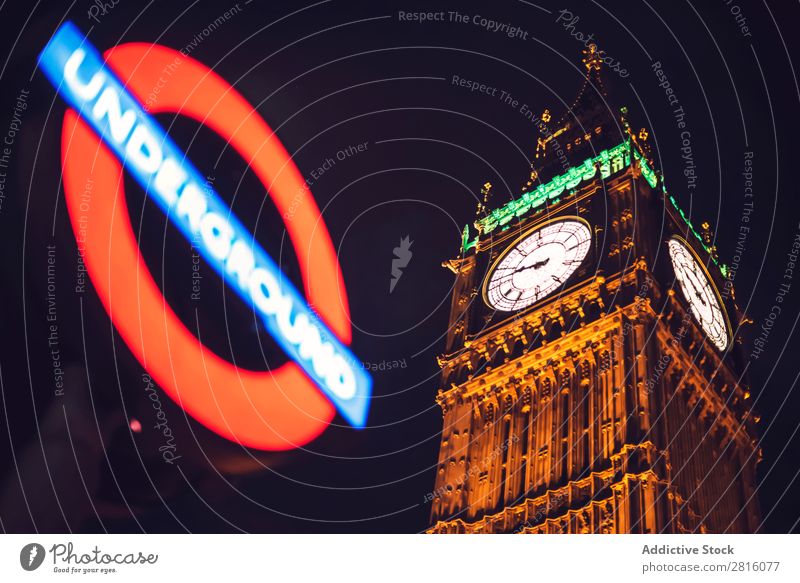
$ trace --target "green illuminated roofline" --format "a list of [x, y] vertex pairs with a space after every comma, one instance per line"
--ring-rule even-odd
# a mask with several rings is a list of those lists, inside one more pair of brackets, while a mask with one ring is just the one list
[[587, 159], [580, 165], [569, 169], [566, 173], [555, 177], [550, 181], [522, 194], [519, 198], [513, 200], [501, 207], [493, 210], [485, 217], [475, 222], [475, 226], [482, 235], [488, 234], [497, 228], [506, 225], [516, 217], [522, 217], [533, 209], [539, 208], [561, 196], [565, 191], [570, 192], [582, 183], [595, 178], [599, 172], [601, 179], [605, 179], [631, 165], [631, 154], [638, 163], [644, 177], [653, 189], [658, 185], [658, 177], [642, 154], [632, 145], [629, 139], [616, 146], [600, 152], [598, 156]]
[[[549, 201], [556, 201], [566, 190], [569, 194], [582, 183], [595, 178], [599, 168], [601, 179], [606, 179], [612, 175], [629, 167], [631, 163], [631, 154], [638, 165], [644, 178], [652, 188], [656, 188], [659, 181], [658, 176], [641, 152], [628, 139], [618, 145], [600, 152], [598, 156], [587, 159], [581, 164], [525, 193], [501, 207], [493, 210], [485, 218], [475, 221], [475, 226], [478, 230], [478, 234], [471, 242], [469, 225], [465, 225], [462, 235], [462, 251], [465, 253], [476, 246], [480, 236], [490, 233], [499, 227], [505, 226], [516, 217], [521, 217], [533, 210], [543, 206]], [[727, 275], [727, 266], [718, 262], [714, 254], [677, 203], [673, 196], [667, 193], [662, 180], [662, 192], [675, 209], [725, 278]]]
[[701, 234], [696, 230], [688, 217], [679, 206], [674, 198], [671, 194], [667, 193], [666, 189], [662, 186], [662, 190], [665, 197], [669, 200], [673, 207], [679, 214], [682, 219], [686, 224], [689, 230], [699, 242], [702, 247], [708, 254], [712, 261], [719, 269], [723, 277], [727, 277], [727, 265], [719, 263], [712, 250], [705, 242]]

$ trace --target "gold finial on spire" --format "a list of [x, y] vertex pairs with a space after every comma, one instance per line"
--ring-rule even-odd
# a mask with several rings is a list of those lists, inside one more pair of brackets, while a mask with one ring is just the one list
[[533, 185], [538, 178], [538, 173], [532, 162], [531, 167], [530, 177], [526, 184], [522, 189], [523, 192], [530, 190]]
[[714, 237], [714, 233], [709, 222], [704, 220], [701, 226], [701, 237], [703, 242], [713, 259], [718, 259], [717, 250], [716, 246], [713, 245]]
[[593, 69], [600, 71], [602, 60], [599, 56], [596, 44], [592, 43], [583, 52], [584, 56], [583, 63], [589, 73]]
[[529, 187], [532, 183], [538, 179], [538, 171], [531, 164], [531, 168], [530, 179], [528, 183]]
[[713, 237], [713, 234], [711, 230], [710, 223], [707, 221], [703, 221], [701, 225], [701, 234], [703, 241], [706, 245], [710, 244]]
[[491, 182], [486, 182], [481, 189], [481, 192], [483, 196], [482, 201], [478, 202], [476, 213], [476, 217], [486, 213], [488, 206], [488, 202], [492, 186]]

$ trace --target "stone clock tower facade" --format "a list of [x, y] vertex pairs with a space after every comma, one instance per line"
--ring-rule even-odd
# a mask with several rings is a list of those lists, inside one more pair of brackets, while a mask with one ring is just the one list
[[522, 194], [505, 203], [485, 184], [477, 221], [465, 227], [459, 257], [444, 263], [456, 276], [438, 398], [444, 417], [429, 533], [625, 533], [754, 532], [760, 522], [756, 493], [756, 466], [760, 457], [749, 391], [743, 382], [740, 325], [744, 321], [715, 250], [708, 224], [696, 230], [664, 187], [662, 177], [653, 167], [645, 130], [635, 132], [628, 123], [626, 110], [611, 107], [602, 85], [596, 53], [591, 48], [586, 55], [587, 80], [572, 106], [560, 120], [551, 120], [547, 111], [537, 121], [540, 136], [530, 179]]

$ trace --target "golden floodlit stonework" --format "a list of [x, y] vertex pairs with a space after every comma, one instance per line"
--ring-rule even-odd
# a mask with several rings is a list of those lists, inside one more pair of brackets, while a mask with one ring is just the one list
[[[541, 183], [565, 175], [564, 157], [572, 168], [589, 159], [599, 164], [598, 152], [626, 141], [630, 149], [609, 177], [589, 170], [540, 207], [527, 207], [505, 222], [501, 212], [490, 216], [491, 200], [479, 206], [476, 234], [467, 226], [460, 255], [444, 264], [456, 275], [446, 351], [438, 360], [443, 373], [437, 400], [444, 414], [434, 490], [430, 493], [432, 533], [625, 533], [754, 532], [760, 521], [755, 491], [756, 467], [760, 457], [740, 352], [739, 324], [746, 319], [732, 300], [724, 303], [731, 346], [723, 353], [710, 342], [677, 283], [665, 245], [671, 237], [683, 237], [701, 260], [714, 288], [722, 288], [724, 269], [691, 234], [692, 227], [672, 204], [650, 159], [646, 131], [631, 131], [624, 108], [619, 116], [610, 115], [598, 69], [589, 68], [587, 82], [569, 112], [549, 126], [543, 119], [533, 174]], [[499, 258], [522, 237], [561, 217], [586, 222], [592, 230], [591, 250], [579, 269], [554, 292], [518, 312], [498, 312], [488, 305], [482, 292]], [[516, 271], [539, 269], [551, 259], [546, 258]]]

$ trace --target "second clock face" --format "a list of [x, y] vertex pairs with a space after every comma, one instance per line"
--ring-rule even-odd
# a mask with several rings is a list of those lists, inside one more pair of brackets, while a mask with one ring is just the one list
[[716, 292], [704, 269], [687, 246], [683, 242], [674, 238], [668, 241], [668, 247], [677, 280], [694, 316], [715, 346], [722, 352], [727, 348], [729, 340], [724, 313]]
[[578, 220], [561, 220], [549, 224], [534, 231], [526, 236], [501, 258], [487, 280], [484, 291], [485, 298], [488, 304], [499, 311], [513, 311], [523, 309], [544, 298], [563, 285], [582, 263], [588, 254], [591, 241], [591, 232], [586, 224]]

